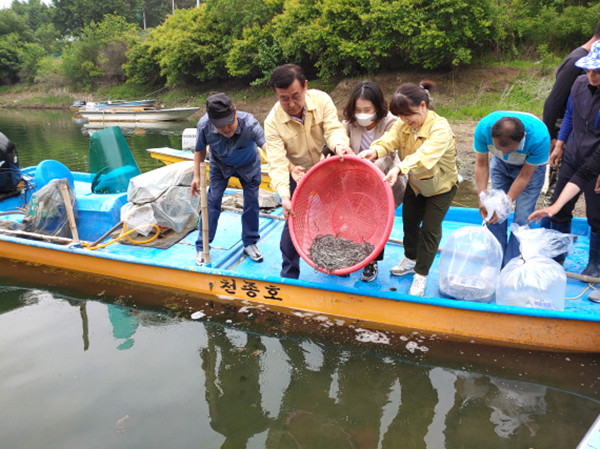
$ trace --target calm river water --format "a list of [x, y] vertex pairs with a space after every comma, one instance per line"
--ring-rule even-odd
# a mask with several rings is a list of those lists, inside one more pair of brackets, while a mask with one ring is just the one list
[[[445, 342], [416, 335], [393, 344], [369, 342], [349, 329], [333, 329], [324, 322], [286, 324], [237, 319], [226, 314], [194, 321], [167, 310], [144, 310], [121, 306], [122, 302], [168, 293], [105, 283], [105, 281], [3, 261], [0, 267], [0, 447], [8, 449], [155, 448], [408, 448], [507, 448], [574, 448], [600, 413], [600, 356], [536, 353]], [[87, 170], [88, 130], [73, 121], [67, 111], [0, 111], [0, 130], [16, 143], [22, 167], [49, 158], [60, 160], [73, 170]], [[186, 121], [169, 128], [125, 131], [126, 138], [143, 172], [159, 166], [144, 150], [149, 147], [180, 147], [181, 131], [195, 123]]]

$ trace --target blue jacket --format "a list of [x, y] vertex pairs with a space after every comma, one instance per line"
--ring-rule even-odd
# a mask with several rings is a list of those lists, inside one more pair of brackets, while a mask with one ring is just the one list
[[221, 135], [210, 121], [206, 113], [199, 121], [197, 131], [196, 152], [205, 149], [207, 145], [210, 147], [210, 163], [218, 165], [224, 173], [230, 176], [235, 170], [238, 170], [260, 159], [257, 148], [257, 146], [262, 147], [265, 143], [265, 138], [263, 129], [253, 115], [242, 111], [238, 111], [238, 126], [234, 134], [231, 138], [227, 138]]

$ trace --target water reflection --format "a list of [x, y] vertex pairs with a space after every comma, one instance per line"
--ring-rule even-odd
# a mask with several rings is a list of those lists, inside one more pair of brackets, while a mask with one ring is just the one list
[[[190, 127], [195, 127], [193, 122], [187, 121], [146, 122], [90, 122], [84, 121], [80, 123], [73, 121], [81, 126], [82, 133], [90, 135], [97, 130], [103, 129], [114, 126], [119, 126], [125, 136], [136, 135], [156, 134], [168, 136], [169, 135], [181, 137], [183, 130]], [[174, 148], [180, 149], [181, 144]]]
[[[91, 132], [116, 123], [92, 124], [73, 118], [69, 111], [51, 110], [18, 110], [0, 109], [0, 130], [11, 139], [17, 148], [21, 167], [34, 165], [45, 159], [54, 159], [60, 161], [73, 171], [88, 171], [88, 151]], [[197, 126], [193, 119], [169, 123], [119, 123], [124, 135], [140, 168], [143, 172], [162, 166], [162, 163], [152, 158], [147, 152], [146, 148], [168, 147], [181, 148], [181, 136], [184, 129]]]
[[[415, 356], [406, 350], [334, 339], [280, 334], [243, 326], [227, 317], [207, 317], [202, 321], [189, 321], [184, 317], [89, 300], [89, 296], [13, 286], [0, 278], [0, 353], [0, 399], [21, 421], [0, 427], [0, 438], [11, 447], [37, 447], [40, 441], [53, 441], [44, 447], [79, 447], [72, 444], [90, 439], [105, 447], [149, 447], [193, 447], [195, 440], [201, 447], [258, 448], [452, 448], [574, 447], [600, 412], [600, 395], [585, 396], [557, 378], [555, 385], [522, 380], [544, 375], [514, 371], [503, 377], [487, 374], [488, 367], [473, 360], [462, 369], [431, 355], [449, 350], [444, 342], [426, 342], [432, 351]], [[557, 369], [581, 373], [576, 382], [598, 383], [597, 357], [547, 358]], [[27, 433], [23, 431], [34, 424], [41, 403], [47, 409], [57, 409], [52, 420]], [[169, 441], [156, 437], [169, 429]], [[109, 419], [110, 426], [91, 425]], [[514, 353], [497, 351], [512, 360]], [[60, 423], [72, 422], [66, 431]], [[62, 407], [67, 396], [70, 406]], [[19, 439], [23, 444], [10, 446]]]
[[265, 350], [260, 337], [255, 335], [248, 334], [245, 344], [236, 347], [228, 337], [225, 329], [219, 326], [208, 326], [206, 330], [208, 339], [207, 346], [201, 349], [202, 368], [205, 374], [205, 397], [209, 407], [211, 428], [226, 438], [221, 448], [244, 448], [252, 436], [260, 433], [268, 428], [268, 420], [266, 414], [261, 405], [261, 399], [259, 377], [261, 371], [260, 356]]
[[126, 308], [113, 305], [107, 305], [108, 313], [113, 329], [113, 337], [119, 340], [123, 340], [117, 347], [118, 350], [123, 350], [130, 349], [134, 343], [133, 336], [139, 325], [139, 320], [137, 316], [137, 311]]
[[[253, 437], [262, 440], [266, 448], [397, 448], [402, 447], [435, 449], [447, 447], [528, 447], [535, 442], [540, 447], [573, 447], [586, 431], [580, 429], [569, 435], [552, 427], [557, 414], [562, 413], [555, 406], [562, 394], [541, 385], [492, 377], [478, 373], [440, 367], [407, 363], [389, 356], [380, 357], [370, 351], [333, 350], [309, 340], [281, 339], [276, 346], [264, 342], [267, 337], [245, 334], [226, 328], [219, 324], [207, 323], [207, 346], [200, 351], [205, 375], [206, 399], [209, 404], [211, 427], [226, 438], [221, 448], [244, 448]], [[265, 370], [272, 362], [271, 375], [286, 380], [280, 391], [274, 391], [273, 378], [265, 375]], [[270, 402], [268, 396], [280, 394], [279, 405], [271, 410], [262, 404]], [[593, 422], [594, 412], [600, 411], [600, 404], [595, 400], [586, 421]], [[578, 398], [570, 397], [572, 407]]]

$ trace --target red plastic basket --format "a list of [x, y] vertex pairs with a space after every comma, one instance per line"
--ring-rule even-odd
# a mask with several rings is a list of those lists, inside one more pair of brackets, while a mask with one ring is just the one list
[[334, 156], [320, 162], [314, 166], [304, 175], [293, 194], [292, 207], [296, 217], [290, 216], [289, 222], [290, 234], [293, 244], [300, 255], [308, 264], [322, 272], [328, 272], [321, 267], [316, 267], [309, 255], [309, 250], [315, 237], [330, 234], [361, 244], [367, 242], [374, 246], [372, 253], [358, 264], [334, 270], [330, 273], [338, 275], [349, 274], [362, 268], [372, 261], [381, 251], [386, 243], [392, 230], [395, 212], [394, 198], [390, 185], [383, 181], [383, 174], [373, 163], [355, 156], [345, 156], [343, 161]]

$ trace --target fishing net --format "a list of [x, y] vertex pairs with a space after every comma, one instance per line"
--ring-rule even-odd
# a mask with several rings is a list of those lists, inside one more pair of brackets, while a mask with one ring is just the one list
[[54, 179], [35, 193], [32, 197], [28, 205], [28, 214], [23, 220], [20, 227], [24, 231], [53, 236], [66, 237], [71, 237], [71, 231], [68, 224], [68, 215], [64, 197], [61, 190], [61, 184], [67, 187], [68, 198], [71, 204], [70, 206], [73, 211], [75, 219], [77, 219], [78, 210], [75, 192], [66, 179]]
[[[393, 193], [388, 183], [383, 182], [383, 173], [370, 162], [355, 156], [345, 156], [343, 161], [336, 156], [323, 160], [306, 173], [298, 185], [292, 199], [292, 208], [295, 214], [289, 219], [291, 239], [300, 256], [310, 265], [320, 271], [340, 275], [351, 273], [364, 267], [380, 253], [388, 239], [392, 229], [395, 211]], [[361, 254], [356, 260], [349, 255], [352, 251], [346, 242], [361, 246], [370, 245], [370, 251]], [[329, 236], [324, 242], [318, 241], [317, 248], [321, 262], [316, 263], [311, 256], [311, 247], [316, 238]], [[330, 253], [336, 248], [342, 248], [339, 254]], [[336, 243], [331, 238], [345, 240]], [[339, 261], [330, 266], [331, 260]], [[313, 257], [317, 254], [313, 247]]]

